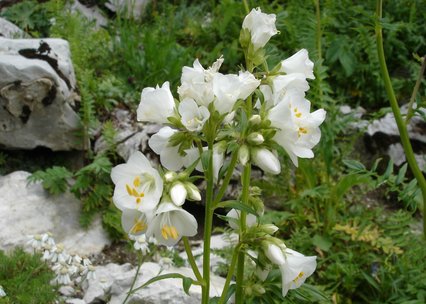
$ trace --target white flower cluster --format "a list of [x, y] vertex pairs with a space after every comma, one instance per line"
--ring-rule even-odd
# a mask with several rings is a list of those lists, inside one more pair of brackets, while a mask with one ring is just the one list
[[75, 283], [82, 282], [84, 279], [91, 280], [95, 279], [95, 268], [88, 258], [83, 258], [77, 255], [69, 255], [64, 249], [63, 244], [56, 244], [51, 234], [49, 233], [43, 233], [45, 234], [30, 235], [27, 244], [30, 246], [36, 251], [42, 253], [42, 260], [48, 262], [56, 275], [55, 279], [51, 282], [54, 284], [68, 285], [75, 281]]
[[[321, 135], [319, 127], [327, 115], [322, 108], [311, 113], [311, 102], [304, 97], [309, 88], [308, 79], [314, 79], [313, 64], [304, 48], [282, 62], [271, 71], [257, 72], [255, 67], [265, 64], [264, 45], [278, 32], [275, 26], [275, 15], [262, 13], [259, 9], [253, 9], [244, 20], [240, 38], [249, 66], [233, 74], [222, 74], [219, 70], [225, 58], [220, 57], [209, 68], [204, 68], [196, 58], [192, 67], [182, 67], [181, 85], [177, 88], [178, 98], [174, 98], [169, 83], [143, 89], [137, 112], [137, 121], [164, 124], [162, 128], [148, 140], [149, 147], [159, 156], [161, 165], [167, 170], [153, 168], [147, 158], [140, 152], [134, 153], [125, 164], [120, 164], [112, 169], [111, 177], [115, 185], [113, 201], [122, 212], [122, 226], [135, 242], [135, 248], [146, 254], [148, 250], [147, 240], [153, 237], [160, 245], [173, 246], [184, 236], [195, 236], [198, 226], [196, 219], [181, 207], [187, 200], [201, 201], [200, 190], [193, 183], [194, 179], [190, 177], [193, 170], [203, 172], [207, 170], [215, 183], [221, 183], [223, 162], [229, 154], [236, 153], [238, 163], [244, 166], [250, 162], [269, 174], [279, 174], [281, 170], [277, 149], [285, 150], [294, 164], [298, 166], [298, 158], [310, 158], [314, 156], [312, 149], [319, 142]], [[283, 295], [290, 289], [298, 286], [315, 270], [314, 259], [308, 257], [303, 260], [297, 252], [285, 248], [284, 244], [273, 237], [270, 242], [280, 244], [282, 250], [263, 250], [258, 244], [257, 249], [273, 263], [279, 266], [283, 274]], [[232, 228], [239, 229], [239, 211], [233, 209], [227, 214]], [[256, 216], [248, 214], [246, 226], [256, 228], [258, 224]], [[275, 227], [262, 225], [268, 236], [276, 231]], [[205, 155], [209, 155], [210, 172], [205, 160]], [[208, 149], [212, 154], [205, 154]]]
[[2, 286], [0, 284], [0, 299], [2, 297], [6, 297], [7, 295]]

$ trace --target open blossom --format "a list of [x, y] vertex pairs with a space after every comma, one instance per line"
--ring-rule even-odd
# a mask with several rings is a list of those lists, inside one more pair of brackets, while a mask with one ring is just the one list
[[130, 156], [130, 157], [126, 164], [120, 164], [113, 168], [111, 172], [111, 178], [115, 185], [113, 200], [115, 204], [120, 210], [127, 209], [136, 209], [142, 211], [152, 211], [157, 205], [162, 195], [163, 189], [163, 182], [157, 170], [153, 168], [147, 158], [140, 152], [136, 152]]
[[264, 47], [271, 37], [278, 33], [275, 24], [276, 18], [276, 14], [266, 14], [261, 12], [260, 8], [252, 9], [252, 10], [245, 18], [241, 27], [250, 31], [251, 37], [251, 41], [254, 47], [255, 51], [260, 48]]
[[234, 106], [238, 99], [245, 99], [260, 85], [260, 80], [257, 80], [251, 73], [247, 72], [240, 72], [239, 75], [231, 74], [226, 74], [226, 75], [219, 73], [215, 74], [213, 80], [213, 91], [216, 98], [214, 102], [216, 110], [221, 114], [226, 114], [230, 112]]
[[185, 126], [187, 130], [195, 132], [201, 131], [205, 123], [210, 116], [210, 112], [208, 110], [205, 106], [198, 106], [196, 102], [192, 99], [186, 98], [179, 104], [179, 113], [181, 116], [181, 123]]
[[133, 209], [123, 209], [121, 220], [122, 226], [124, 231], [130, 235], [139, 235], [145, 233], [148, 227], [148, 223], [149, 223], [153, 215], [149, 214]]
[[307, 256], [288, 248], [284, 249], [274, 244], [270, 244], [265, 251], [265, 254], [272, 263], [279, 266], [282, 278], [282, 294], [284, 298], [290, 289], [296, 289], [302, 285], [308, 277], [312, 275], [316, 268], [316, 256]]
[[166, 123], [169, 121], [166, 119], [174, 114], [174, 109], [175, 105], [173, 97], [171, 93], [170, 88], [169, 82], [165, 82], [160, 89], [159, 85], [155, 88], [149, 87], [143, 89], [141, 96], [141, 100], [137, 110], [137, 121], [160, 123]]
[[188, 98], [192, 99], [200, 106], [204, 106], [206, 107], [213, 101], [214, 97], [212, 85], [212, 80], [214, 76], [218, 71], [223, 61], [223, 58], [219, 58], [209, 69], [205, 70], [197, 59], [195, 60], [192, 67], [183, 66], [181, 80], [181, 85], [178, 89], [178, 93], [181, 100]]
[[182, 168], [183, 164], [183, 157], [179, 155], [178, 146], [171, 146], [169, 141], [172, 135], [179, 131], [168, 127], [170, 126], [166, 126], [161, 129], [149, 139], [148, 143], [151, 148], [156, 154], [160, 155], [160, 161], [163, 167], [169, 170], [176, 171]]
[[315, 79], [313, 72], [314, 63], [309, 59], [308, 51], [306, 49], [302, 49], [290, 57], [282, 61], [280, 71], [287, 74], [296, 73], [304, 73], [305, 77], [311, 79]]
[[154, 218], [150, 224], [146, 233], [147, 237], [154, 236], [160, 245], [173, 246], [184, 236], [194, 236], [197, 232], [198, 225], [194, 216], [183, 209], [170, 202], [162, 202], [157, 209]]
[[269, 111], [268, 117], [274, 127], [278, 129], [273, 139], [286, 150], [291, 159], [296, 166], [298, 165], [298, 157], [303, 158], [311, 158], [314, 156], [312, 149], [319, 141], [321, 136], [321, 132], [319, 128], [320, 124], [325, 120], [326, 113], [322, 108], [310, 114], [310, 102], [304, 98], [304, 94], [296, 90], [291, 90], [285, 94], [284, 99]]

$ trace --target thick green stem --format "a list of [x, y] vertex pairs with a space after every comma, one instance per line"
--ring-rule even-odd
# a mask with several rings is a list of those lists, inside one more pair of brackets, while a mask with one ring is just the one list
[[[243, 298], [244, 294], [243, 293], [244, 271], [245, 257], [245, 252], [243, 247], [241, 247], [238, 254], [237, 270], [236, 283], [236, 303], [244, 303]], [[251, 163], [248, 163], [244, 168], [242, 179], [242, 199], [241, 197], [242, 204], [248, 204], [249, 194], [250, 181], [251, 171]], [[246, 228], [246, 222], [247, 212], [240, 210], [240, 229], [239, 242], [242, 243], [244, 242], [244, 235]]]
[[188, 258], [188, 262], [189, 262], [194, 273], [194, 274], [198, 281], [203, 282], [203, 279], [196, 264], [194, 257], [192, 253], [191, 247], [189, 241], [187, 237], [183, 237], [182, 239], [183, 239], [185, 250], [187, 254]]
[[207, 184], [206, 197], [205, 211], [204, 234], [204, 241], [203, 264], [203, 277], [205, 285], [202, 288], [202, 304], [209, 304], [210, 284], [210, 245], [212, 229], [213, 211], [213, 190], [214, 185], [213, 174], [213, 144], [210, 140], [208, 144], [209, 156], [208, 169], [206, 173]]
[[240, 243], [234, 248], [230, 266], [229, 267], [228, 272], [224, 286], [221, 297], [218, 303], [219, 304], [223, 304], [225, 303], [228, 291], [234, 272], [237, 260], [241, 245], [241, 243]]
[[377, 48], [380, 66], [383, 77], [386, 90], [395, 119], [399, 130], [401, 141], [410, 168], [421, 190], [423, 198], [423, 224], [424, 236], [426, 239], [426, 180], [417, 163], [414, 154], [410, 141], [406, 125], [402, 117], [399, 106], [396, 99], [391, 82], [386, 63], [385, 58], [383, 44], [382, 27], [380, 23], [382, 16], [382, 0], [377, 0], [376, 17], [377, 18], [375, 27]]

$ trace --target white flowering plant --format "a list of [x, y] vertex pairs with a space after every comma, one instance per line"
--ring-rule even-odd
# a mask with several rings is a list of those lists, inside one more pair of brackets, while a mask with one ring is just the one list
[[[288, 154], [294, 165], [298, 166], [298, 158], [314, 158], [313, 148], [320, 141], [321, 133], [319, 127], [327, 115], [323, 109], [311, 112], [311, 103], [305, 96], [309, 88], [308, 79], [314, 79], [313, 64], [304, 48], [269, 71], [264, 46], [278, 32], [275, 26], [276, 16], [254, 8], [244, 19], [240, 36], [240, 42], [245, 55], [246, 65], [236, 74], [221, 74], [220, 68], [225, 59], [221, 57], [205, 69], [196, 58], [192, 67], [183, 67], [181, 81], [177, 91], [179, 97], [174, 99], [168, 82], [156, 87], [143, 89], [137, 115], [138, 121], [163, 124], [162, 128], [149, 139], [149, 146], [159, 157], [161, 165], [156, 169], [140, 151], [133, 154], [126, 163], [113, 167], [111, 176], [115, 186], [113, 201], [122, 212], [122, 226], [135, 242], [135, 248], [147, 253], [147, 240], [154, 239], [159, 245], [174, 246], [182, 239], [194, 274], [192, 279], [179, 274], [165, 274], [150, 280], [141, 287], [161, 279], [172, 278], [182, 278], [185, 292], [192, 284], [202, 286], [202, 304], [210, 303], [210, 244], [213, 214], [219, 208], [230, 209], [226, 217], [230, 226], [238, 235], [238, 241], [234, 248], [228, 273], [221, 297], [215, 300], [219, 303], [226, 303], [235, 291], [235, 303], [243, 303], [244, 296], [249, 293], [244, 273], [246, 260], [255, 261], [257, 272], [256, 289], [250, 288], [250, 293], [254, 290], [260, 295], [266, 291], [261, 286], [269, 271], [275, 267], [281, 271], [282, 297], [286, 296], [289, 290], [297, 288], [316, 270], [316, 257], [303, 255], [285, 246], [282, 240], [273, 236], [278, 228], [271, 224], [261, 224], [258, 219], [264, 212], [264, 206], [256, 187], [250, 186], [252, 166], [256, 166], [268, 174], [278, 174], [282, 171], [278, 153], [282, 151]], [[188, 237], [196, 236], [198, 229], [197, 219], [182, 207], [188, 201], [203, 201], [205, 205], [203, 270], [198, 269], [190, 247]], [[241, 194], [232, 200], [222, 201], [236, 167], [242, 168], [241, 181]], [[199, 180], [204, 180], [206, 184], [205, 192], [197, 188]], [[232, 279], [235, 279], [235, 288], [230, 288]], [[129, 294], [135, 291], [133, 284]]]

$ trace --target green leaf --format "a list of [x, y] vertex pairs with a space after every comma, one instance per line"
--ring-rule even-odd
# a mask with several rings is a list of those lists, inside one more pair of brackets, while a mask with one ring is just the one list
[[182, 277], [183, 288], [185, 293], [189, 295], [189, 289], [191, 286], [193, 282], [193, 280], [192, 279], [188, 277], [184, 277], [183, 279]]
[[354, 160], [343, 160], [343, 162], [348, 168], [353, 170], [356, 171], [365, 171], [366, 169], [366, 168], [361, 162]]
[[[200, 283], [192, 280], [192, 279], [181, 274], [177, 273], [169, 273], [167, 274], [159, 275], [149, 280], [142, 285], [137, 288], [136, 287], [133, 291], [134, 294], [134, 292], [147, 286], [158, 281], [160, 281], [166, 279], [175, 278], [179, 278], [183, 280], [187, 279], [191, 280], [191, 285], [193, 284], [200, 285]], [[185, 288], [185, 284], [189, 284], [184, 282], [184, 290]], [[188, 288], [189, 290], [189, 285]]]
[[395, 185], [397, 185], [403, 182], [405, 177], [405, 175], [407, 171], [407, 163], [405, 163], [400, 169], [397, 176], [395, 181]]
[[203, 151], [203, 153], [201, 155], [201, 160], [204, 171], [205, 172], [207, 172], [209, 167], [209, 163], [211, 158], [212, 152], [213, 154], [212, 150], [205, 150], [207, 151]]
[[319, 248], [324, 251], [329, 251], [332, 245], [332, 243], [329, 239], [317, 234], [313, 237], [312, 241], [313, 245]]
[[360, 184], [367, 183], [371, 180], [369, 176], [370, 175], [365, 174], [361, 175], [357, 174], [349, 174], [340, 179], [335, 188], [335, 194], [337, 199], [341, 199], [346, 192], [354, 186]]

